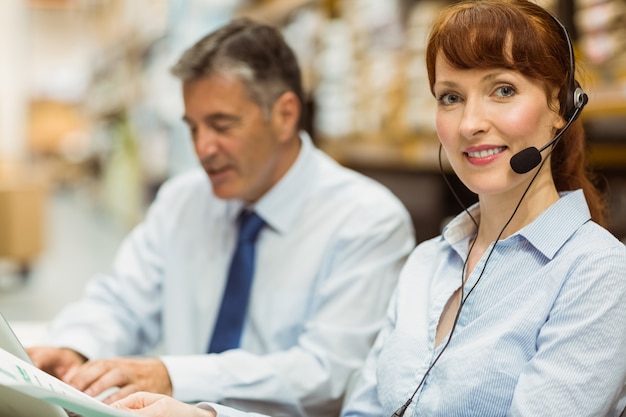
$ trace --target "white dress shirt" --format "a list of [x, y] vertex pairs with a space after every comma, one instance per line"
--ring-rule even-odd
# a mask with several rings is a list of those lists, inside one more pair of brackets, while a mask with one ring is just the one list
[[243, 202], [215, 198], [207, 174], [199, 170], [174, 178], [162, 186], [144, 221], [133, 230], [123, 242], [110, 273], [92, 278], [82, 299], [64, 309], [52, 323], [50, 343], [70, 347], [93, 359], [145, 354], [159, 347], [171, 378], [175, 397], [184, 401], [211, 401], [277, 416], [292, 415], [327, 416], [337, 414], [345, 387], [350, 375], [361, 366], [384, 319], [384, 313], [401, 267], [415, 244], [409, 213], [387, 189], [370, 179], [341, 166], [313, 146], [309, 138], [303, 135], [301, 152], [291, 169], [254, 207], [268, 225], [260, 232], [256, 247], [256, 270], [240, 348], [219, 354], [206, 354], [225, 286], [228, 268], [236, 237], [236, 219]]

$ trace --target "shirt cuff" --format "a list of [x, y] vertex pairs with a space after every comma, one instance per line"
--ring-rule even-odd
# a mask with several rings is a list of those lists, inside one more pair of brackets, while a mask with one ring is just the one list
[[223, 397], [217, 373], [217, 365], [212, 355], [186, 355], [182, 356], [164, 356], [160, 357], [168, 371], [172, 385], [172, 396], [177, 399], [185, 402], [206, 401], [220, 401]]

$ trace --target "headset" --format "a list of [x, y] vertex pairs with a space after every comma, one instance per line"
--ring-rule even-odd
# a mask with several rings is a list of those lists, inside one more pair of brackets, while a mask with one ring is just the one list
[[[575, 58], [573, 44], [566, 28], [556, 16], [548, 12], [552, 18], [560, 28], [567, 43], [569, 54], [569, 70], [567, 84], [566, 101], [562, 114], [567, 121], [565, 125], [552, 140], [539, 149], [535, 147], [529, 147], [515, 154], [510, 160], [510, 164], [513, 171], [518, 174], [526, 174], [538, 166], [542, 167], [546, 160], [540, 155], [544, 150], [551, 146], [550, 154], [567, 129], [578, 118], [589, 98], [575, 78]], [[467, 257], [464, 262], [462, 270], [462, 280], [459, 306], [449, 335], [443, 347], [427, 369], [424, 375], [408, 400], [395, 411], [391, 417], [402, 417], [413, 400], [426, 378], [450, 343], [464, 304], [467, 299], [481, 279], [491, 256], [495, 249], [499, 240], [519, 209], [523, 200], [540, 171], [540, 168], [534, 174], [516, 206], [512, 214], [500, 232], [489, 252], [479, 276], [474, 284], [464, 296], [464, 278], [467, 261], [474, 246], [475, 240], [470, 246]], [[477, 222], [459, 198], [444, 173], [441, 157], [442, 147], [440, 144], [439, 151], [439, 167], [445, 181], [457, 201], [478, 228]]]
[[556, 16], [550, 14], [553, 19], [561, 29], [568, 46], [570, 66], [568, 76], [568, 80], [565, 106], [562, 114], [567, 123], [549, 143], [539, 149], [533, 147], [529, 147], [517, 153], [511, 158], [510, 163], [512, 170], [519, 174], [525, 174], [538, 166], [542, 159], [541, 152], [551, 146], [555, 146], [570, 126], [578, 117], [588, 101], [588, 97], [581, 87], [578, 81], [575, 80], [575, 60], [573, 44], [566, 28]]

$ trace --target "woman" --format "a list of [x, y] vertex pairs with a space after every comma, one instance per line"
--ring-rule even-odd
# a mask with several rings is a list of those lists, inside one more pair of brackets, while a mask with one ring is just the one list
[[555, 145], [546, 147], [537, 166], [522, 174], [511, 170], [511, 158], [528, 147], [542, 149], [577, 116], [584, 104], [584, 96], [573, 105], [575, 85], [567, 35], [559, 22], [542, 8], [528, 1], [484, 1], [461, 2], [443, 13], [432, 30], [427, 49], [427, 65], [431, 90], [438, 102], [436, 121], [438, 136], [453, 169], [465, 185], [479, 196], [479, 203], [449, 223], [441, 236], [419, 245], [407, 262], [389, 311], [388, 324], [379, 337], [343, 415], [390, 415], [399, 408], [408, 415], [441, 416], [497, 416], [501, 415], [594, 416], [618, 415], [625, 404], [622, 389], [626, 381], [626, 284], [626, 248], [599, 225], [605, 223], [600, 195], [584, 172], [584, 136], [580, 122], [573, 122]]
[[[458, 3], [445, 10], [433, 27], [426, 51], [431, 91], [438, 101], [436, 123], [439, 139], [452, 168], [466, 186], [478, 195], [479, 202], [448, 223], [441, 236], [418, 245], [405, 266], [389, 309], [387, 321], [344, 408], [343, 416], [504, 416], [617, 416], [626, 404], [626, 353], [626, 247], [603, 228], [604, 208], [601, 196], [585, 173], [584, 132], [576, 118], [584, 103], [579, 90], [574, 100], [573, 61], [566, 32], [554, 17], [532, 2], [520, 0], [505, 1], [483, 0]], [[510, 160], [528, 147], [543, 151], [537, 161], [523, 161], [524, 169], [512, 170]], [[219, 409], [218, 415], [236, 415], [235, 411]]]

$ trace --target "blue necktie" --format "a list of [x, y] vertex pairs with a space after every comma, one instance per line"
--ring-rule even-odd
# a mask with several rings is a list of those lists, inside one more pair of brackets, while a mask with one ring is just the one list
[[218, 353], [231, 349], [239, 347], [241, 334], [247, 309], [250, 290], [254, 271], [255, 249], [254, 245], [259, 232], [265, 223], [255, 212], [245, 211], [240, 214], [239, 234], [236, 248], [231, 263], [226, 287], [208, 352], [213, 353]]

